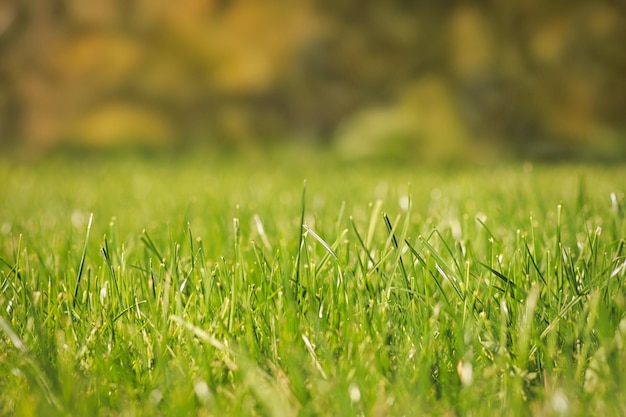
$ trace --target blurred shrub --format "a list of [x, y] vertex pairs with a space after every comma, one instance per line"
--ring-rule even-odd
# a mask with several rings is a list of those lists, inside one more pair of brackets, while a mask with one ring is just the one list
[[[463, 122], [456, 108], [453, 94], [443, 81], [436, 77], [426, 77], [407, 87], [402, 97], [390, 106], [367, 109], [359, 112], [341, 125], [337, 139], [337, 145], [340, 152], [345, 158], [381, 157], [398, 160], [416, 159], [447, 162], [461, 161], [470, 157], [471, 142], [465, 131]], [[475, 159], [481, 155], [471, 155]]]
[[58, 0], [0, 1], [0, 145], [46, 150], [70, 139], [76, 143], [121, 146], [128, 142], [182, 147], [199, 144], [241, 147], [256, 146], [286, 138], [306, 138], [317, 142], [335, 141], [342, 153], [397, 154], [448, 160], [502, 152], [523, 157], [555, 157], [577, 155], [617, 159], [626, 157], [626, 53], [626, 6], [606, 0], [547, 3], [534, 0], [514, 4], [505, 2], [378, 2], [315, 0], [258, 2], [253, 0], [109, 1]]
[[152, 112], [144, 107], [131, 106], [126, 103], [109, 103], [81, 116], [74, 125], [69, 127], [67, 142], [73, 146], [79, 146], [87, 148], [104, 149], [122, 146], [145, 148], [162, 148], [172, 144], [173, 138], [173, 131], [156, 112]]

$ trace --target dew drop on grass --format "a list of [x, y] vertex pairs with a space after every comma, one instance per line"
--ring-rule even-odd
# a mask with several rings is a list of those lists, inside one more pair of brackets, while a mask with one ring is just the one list
[[567, 413], [568, 409], [569, 402], [567, 397], [561, 389], [557, 389], [552, 396], [551, 403], [553, 410], [557, 413], [561, 415], [565, 415]]
[[453, 238], [457, 241], [460, 241], [462, 238], [462, 230], [461, 225], [458, 219], [457, 218], [453, 218], [451, 219], [450, 220], [450, 227]]
[[436, 303], [433, 308], [433, 318], [437, 318], [439, 316], [441, 309], [441, 305], [440, 303]]
[[354, 383], [351, 383], [349, 387], [349, 394], [351, 402], [356, 403], [360, 401], [361, 397], [361, 395], [359, 387]]
[[400, 208], [404, 211], [408, 211], [410, 207], [410, 199], [408, 195], [403, 195], [399, 197], [399, 201], [398, 201]]
[[106, 298], [107, 294], [107, 291], [106, 282], [105, 285], [101, 288], [100, 293], [100, 301], [103, 305]]
[[460, 378], [462, 385], [468, 387], [473, 383], [473, 368], [471, 362], [460, 360], [457, 365], [457, 371]]
[[194, 391], [199, 400], [204, 403], [210, 402], [213, 398], [210, 390], [207, 384], [204, 380], [200, 379], [194, 385]]
[[76, 210], [72, 212], [71, 217], [71, 221], [72, 225], [76, 228], [81, 228], [84, 226], [85, 222], [85, 215], [81, 212], [78, 210]]
[[509, 312], [507, 304], [505, 299], [504, 298], [501, 302], [501, 309], [504, 313], [508, 315]]
[[612, 205], [612, 209], [615, 214], [618, 214], [619, 212], [619, 205], [616, 193], [615, 192], [611, 192], [610, 197]]
[[161, 391], [158, 389], [153, 389], [155, 390], [151, 391], [149, 398], [150, 398], [150, 402], [154, 405], [158, 405], [161, 401], [163, 399], [163, 395]]

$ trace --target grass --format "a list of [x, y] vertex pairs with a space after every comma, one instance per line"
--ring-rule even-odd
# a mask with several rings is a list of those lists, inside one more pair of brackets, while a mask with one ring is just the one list
[[451, 170], [309, 161], [302, 159], [259, 161], [252, 166], [235, 160], [154, 160], [130, 157], [114, 159], [51, 159], [34, 165], [0, 162], [3, 199], [0, 203], [0, 415], [96, 415], [100, 416], [209, 415], [368, 415], [626, 415], [626, 272], [624, 204], [626, 170], [622, 167], [555, 167], [523, 165]]

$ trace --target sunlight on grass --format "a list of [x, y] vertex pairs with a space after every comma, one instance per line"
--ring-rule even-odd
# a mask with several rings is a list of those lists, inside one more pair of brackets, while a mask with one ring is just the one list
[[426, 168], [352, 165], [262, 161], [252, 165], [234, 160], [205, 162], [195, 158], [161, 161], [133, 158], [81, 160], [52, 159], [35, 165], [0, 164], [4, 198], [0, 211], [0, 415], [271, 415], [626, 415], [623, 376], [626, 371], [626, 274], [623, 167], [576, 167], [506, 166], [445, 171]]

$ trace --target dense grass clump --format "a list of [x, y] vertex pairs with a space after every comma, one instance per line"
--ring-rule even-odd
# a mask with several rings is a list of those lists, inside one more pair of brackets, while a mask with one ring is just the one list
[[117, 160], [52, 160], [29, 166], [5, 162], [0, 165], [3, 198], [0, 204], [0, 415], [57, 415], [146, 416], [159, 415], [376, 415], [626, 415], [626, 241], [624, 168], [515, 166], [439, 171], [416, 167], [344, 166], [340, 164], [267, 161], [252, 165], [230, 161], [121, 159]]

